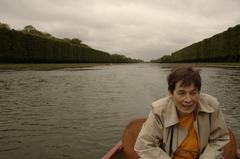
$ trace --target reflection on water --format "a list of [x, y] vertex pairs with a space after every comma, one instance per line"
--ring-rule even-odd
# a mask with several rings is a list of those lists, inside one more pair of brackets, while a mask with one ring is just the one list
[[[157, 64], [133, 64], [128, 65], [97, 66], [96, 69], [86, 70], [71, 69], [47, 71], [9, 71], [1, 72], [0, 79], [0, 158], [7, 159], [21, 158], [28, 159], [56, 159], [67, 158], [71, 159], [88, 158], [99, 158], [105, 154], [120, 138], [123, 130], [127, 123], [136, 118], [144, 117], [148, 114], [151, 102], [167, 94], [166, 77], [170, 69]], [[216, 96], [220, 102], [227, 119], [227, 123], [235, 132], [239, 142], [240, 136], [239, 116], [240, 109], [239, 105], [240, 97], [240, 70], [236, 69], [210, 68], [203, 68], [201, 73], [203, 78], [203, 91]]]

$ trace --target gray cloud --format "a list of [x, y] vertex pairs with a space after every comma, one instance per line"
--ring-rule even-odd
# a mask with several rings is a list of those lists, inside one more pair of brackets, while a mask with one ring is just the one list
[[191, 0], [171, 0], [167, 1], [161, 0], [153, 0], [149, 1], [143, 0], [75, 0], [68, 1], [64, 0], [0, 0], [0, 21], [9, 24], [12, 28], [21, 29], [25, 26], [30, 24], [42, 31], [50, 33], [61, 38], [70, 38], [77, 37], [87, 44], [94, 48], [113, 53], [118, 53], [135, 58], [141, 58], [146, 60], [159, 58], [163, 55], [169, 54], [186, 46], [223, 31], [230, 27], [240, 23], [240, 0], [197, 0], [199, 1]]

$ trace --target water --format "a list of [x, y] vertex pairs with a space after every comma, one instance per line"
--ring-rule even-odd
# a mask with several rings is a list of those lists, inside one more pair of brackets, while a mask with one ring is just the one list
[[[64, 70], [42, 71], [10, 71], [0, 72], [0, 159], [13, 159], [17, 158], [32, 159], [69, 159], [90, 158], [95, 159], [100, 158], [120, 139], [125, 126], [132, 120], [137, 118], [146, 117], [149, 111], [151, 103], [155, 100], [166, 95], [167, 93], [166, 77], [170, 69], [157, 64], [131, 64], [125, 65], [99, 66], [92, 70], [66, 69]], [[237, 137], [237, 141], [240, 142], [240, 117], [239, 113], [240, 89], [240, 69], [210, 68], [204, 67], [201, 72], [203, 79], [203, 91], [215, 96], [219, 99], [228, 124], [233, 130]]]

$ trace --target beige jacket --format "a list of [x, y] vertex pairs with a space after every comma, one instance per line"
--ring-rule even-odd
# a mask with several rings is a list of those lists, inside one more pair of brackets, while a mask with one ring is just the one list
[[[187, 135], [187, 130], [178, 126], [178, 116], [176, 108], [174, 103], [171, 97], [166, 97], [156, 101], [152, 104], [152, 108], [146, 121], [143, 125], [136, 142], [134, 149], [142, 159], [170, 159], [173, 153]], [[222, 155], [223, 151], [222, 149], [229, 141], [229, 136], [228, 132], [223, 115], [219, 107], [219, 102], [213, 97], [209, 95], [205, 94], [200, 94], [198, 105], [196, 111], [196, 119], [194, 122], [194, 127], [197, 133], [200, 144], [200, 152], [198, 158], [203, 159], [216, 159], [223, 158]]]

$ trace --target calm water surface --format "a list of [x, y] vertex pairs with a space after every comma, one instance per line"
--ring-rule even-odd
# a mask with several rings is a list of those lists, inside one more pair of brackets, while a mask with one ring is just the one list
[[[99, 66], [92, 70], [66, 69], [64, 70], [42, 71], [8, 71], [0, 72], [0, 159], [14, 159], [18, 158], [31, 159], [84, 159], [88, 158], [95, 159], [101, 158], [121, 137], [121, 134], [124, 128], [131, 120], [146, 116], [150, 109], [150, 104], [155, 100], [167, 94], [166, 77], [170, 69], [157, 64], [131, 64], [125, 65]], [[217, 97], [221, 103], [222, 108], [226, 118], [227, 123], [234, 131], [237, 137], [238, 144], [240, 141], [240, 108], [239, 104], [240, 100], [240, 69], [210, 68], [204, 67], [201, 72], [203, 79], [203, 92], [207, 92]]]

